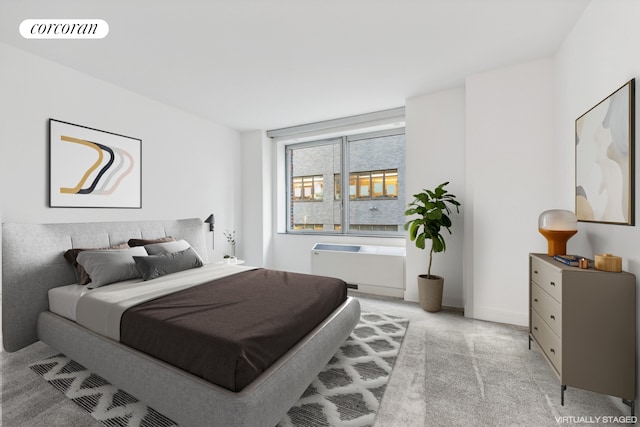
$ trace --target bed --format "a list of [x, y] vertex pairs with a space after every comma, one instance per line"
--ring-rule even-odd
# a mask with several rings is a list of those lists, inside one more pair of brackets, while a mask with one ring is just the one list
[[257, 376], [249, 379], [236, 390], [218, 385], [80, 325], [69, 315], [57, 308], [58, 314], [49, 310], [49, 290], [77, 282], [74, 270], [61, 255], [70, 248], [103, 248], [126, 242], [131, 238], [154, 239], [169, 236], [186, 241], [206, 261], [206, 244], [202, 219], [184, 219], [169, 221], [143, 221], [65, 224], [3, 224], [2, 244], [3, 252], [2, 287], [3, 344], [6, 351], [15, 351], [41, 340], [121, 388], [126, 390], [183, 426], [273, 426], [279, 421], [347, 338], [359, 320], [360, 308], [357, 300], [349, 297]]

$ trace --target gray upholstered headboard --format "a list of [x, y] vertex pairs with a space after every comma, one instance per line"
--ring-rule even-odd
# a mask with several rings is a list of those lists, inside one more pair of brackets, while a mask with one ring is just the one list
[[28, 224], [8, 223], [2, 224], [2, 328], [3, 346], [6, 351], [16, 351], [37, 341], [36, 321], [39, 313], [48, 309], [48, 290], [54, 287], [72, 284], [76, 281], [73, 267], [62, 257], [65, 251], [72, 248], [89, 248], [106, 247], [126, 242], [132, 238], [150, 239], [169, 236], [188, 241], [207, 263], [208, 258], [204, 232], [204, 222], [200, 219], [182, 219], [169, 221], [148, 221], [46, 224]]

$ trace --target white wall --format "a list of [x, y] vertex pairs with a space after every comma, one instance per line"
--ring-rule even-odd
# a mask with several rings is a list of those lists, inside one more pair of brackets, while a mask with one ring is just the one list
[[242, 167], [242, 182], [241, 191], [243, 208], [241, 233], [238, 237], [239, 254], [249, 265], [264, 267], [271, 264], [271, 246], [273, 235], [273, 207], [272, 178], [273, 174], [272, 143], [264, 131], [252, 131], [241, 134], [242, 146], [241, 151], [243, 160]]
[[[211, 212], [216, 215], [216, 252], [208, 254], [211, 260], [222, 259], [222, 232], [226, 228], [233, 229], [239, 220], [240, 138], [237, 132], [38, 57], [0, 43], [0, 95], [0, 198], [3, 221], [32, 223], [162, 219], [194, 217], [206, 218]], [[48, 121], [49, 117], [56, 119], [142, 139], [142, 209], [116, 209], [48, 208]]]
[[[406, 174], [407, 186], [406, 199], [408, 204], [414, 199], [413, 195], [425, 188], [432, 189], [446, 181], [450, 182], [446, 189], [457, 196], [462, 205], [459, 215], [454, 212], [451, 217], [453, 225], [451, 236], [443, 229], [447, 245], [447, 252], [434, 254], [431, 273], [445, 277], [443, 306], [463, 307], [463, 281], [464, 217], [466, 210], [464, 197], [465, 173], [464, 155], [465, 127], [465, 96], [464, 87], [407, 99], [405, 107], [406, 119]], [[405, 300], [418, 301], [417, 275], [427, 273], [429, 249], [419, 250], [407, 237], [406, 278]]]
[[553, 61], [548, 59], [490, 71], [466, 78], [466, 161], [465, 284], [465, 315], [475, 318], [528, 326], [528, 252], [546, 251], [546, 242], [536, 229], [539, 212], [555, 207], [552, 202], [554, 182], [551, 175], [553, 100]]
[[[593, 0], [559, 50], [555, 59], [555, 103], [557, 107], [555, 114], [556, 131], [554, 137], [554, 155], [558, 160], [554, 169], [557, 185], [553, 186], [555, 199], [558, 206], [574, 209], [575, 168], [574, 147], [574, 123], [577, 118], [632, 78], [640, 79], [640, 57], [637, 52], [640, 41], [640, 28], [637, 21], [640, 16], [640, 2], [633, 0]], [[579, 223], [579, 233], [570, 240], [568, 251], [588, 256], [598, 253], [612, 253], [623, 257], [623, 268], [640, 277], [640, 251], [638, 247], [640, 232], [638, 226]], [[635, 192], [636, 224], [640, 219], [638, 208], [640, 193], [638, 165], [640, 157], [636, 138], [636, 159]], [[640, 110], [637, 106], [638, 90], [636, 85], [636, 135], [639, 124]], [[640, 332], [640, 315], [636, 329]]]

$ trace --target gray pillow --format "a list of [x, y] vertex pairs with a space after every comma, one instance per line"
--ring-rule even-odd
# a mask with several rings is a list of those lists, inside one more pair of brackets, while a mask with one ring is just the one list
[[133, 258], [135, 256], [146, 256], [147, 253], [144, 247], [134, 247], [134, 248], [115, 250], [89, 250], [78, 253], [77, 261], [86, 271], [91, 279], [86, 288], [92, 289], [112, 283], [140, 277]]
[[130, 247], [127, 243], [124, 243], [119, 245], [115, 245], [108, 248], [76, 248], [68, 250], [64, 253], [64, 257], [68, 262], [72, 264], [76, 272], [76, 277], [79, 285], [84, 285], [88, 284], [91, 280], [89, 276], [81, 265], [77, 261], [77, 257], [80, 252], [88, 250], [102, 250], [121, 249], [125, 249]]
[[159, 255], [137, 256], [133, 257], [135, 264], [140, 275], [145, 281], [157, 278], [169, 274], [194, 268], [198, 268], [203, 266], [202, 260], [193, 248], [190, 247], [182, 251], [167, 253]]

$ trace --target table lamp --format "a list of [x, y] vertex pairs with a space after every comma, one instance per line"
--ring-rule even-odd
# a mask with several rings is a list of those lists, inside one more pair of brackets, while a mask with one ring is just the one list
[[566, 210], [555, 209], [542, 212], [539, 217], [538, 222], [539, 231], [548, 241], [548, 256], [561, 255], [566, 255], [566, 243], [573, 235], [577, 233], [577, 218], [573, 212]]

